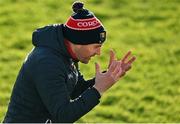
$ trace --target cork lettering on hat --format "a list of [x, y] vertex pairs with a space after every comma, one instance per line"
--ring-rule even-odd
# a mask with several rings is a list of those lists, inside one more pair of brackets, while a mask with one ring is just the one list
[[93, 27], [97, 25], [98, 25], [99, 22], [96, 20], [92, 20], [94, 21], [84, 22], [78, 22], [77, 25], [79, 27]]
[[98, 28], [102, 25], [98, 19], [94, 17], [93, 18], [85, 19], [73, 19], [71, 16], [68, 21], [67, 21], [65, 25], [69, 28], [71, 29], [78, 30], [90, 30]]

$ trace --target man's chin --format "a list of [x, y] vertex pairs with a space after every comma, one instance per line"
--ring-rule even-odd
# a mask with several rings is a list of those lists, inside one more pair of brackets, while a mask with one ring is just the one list
[[90, 60], [91, 59], [87, 59], [85, 60], [81, 60], [81, 63], [88, 64]]

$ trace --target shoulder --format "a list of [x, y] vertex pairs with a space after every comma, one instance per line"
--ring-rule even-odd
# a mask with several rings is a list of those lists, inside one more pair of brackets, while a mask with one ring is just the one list
[[59, 53], [54, 53], [54, 51], [50, 49], [43, 47], [39, 47], [35, 48], [31, 51], [27, 57], [27, 58], [24, 63], [26, 63], [24, 64], [30, 66], [35, 69], [42, 68], [47, 68], [47, 67], [51, 68], [60, 69], [58, 68], [65, 69], [65, 64], [63, 56], [59, 55], [56, 55]]

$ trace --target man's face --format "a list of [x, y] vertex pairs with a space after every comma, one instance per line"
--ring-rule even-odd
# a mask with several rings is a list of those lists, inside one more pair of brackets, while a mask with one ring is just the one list
[[102, 44], [89, 44], [87, 45], [77, 45], [76, 49], [75, 50], [76, 55], [79, 61], [83, 63], [87, 64], [91, 58], [92, 57], [96, 55], [100, 55], [101, 51], [101, 48]]

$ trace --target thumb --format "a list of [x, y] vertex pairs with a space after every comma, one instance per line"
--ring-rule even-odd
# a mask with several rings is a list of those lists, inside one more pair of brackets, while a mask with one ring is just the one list
[[95, 63], [95, 66], [96, 74], [100, 73], [100, 65], [97, 63]]

